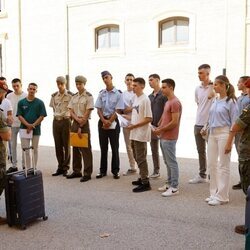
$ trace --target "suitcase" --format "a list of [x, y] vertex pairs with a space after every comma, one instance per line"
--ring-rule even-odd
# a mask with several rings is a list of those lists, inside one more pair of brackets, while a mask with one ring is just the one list
[[245, 215], [245, 223], [246, 233], [245, 238], [246, 236], [245, 241], [245, 249], [248, 250], [250, 249], [250, 187], [249, 185], [247, 192], [246, 200]]
[[32, 162], [33, 168], [27, 170], [26, 163], [27, 162], [25, 159], [25, 170], [20, 171], [9, 174], [7, 174], [5, 192], [6, 209], [7, 221], [9, 226], [18, 225], [23, 229], [26, 229], [27, 224], [39, 218], [43, 218], [43, 220], [47, 220], [48, 217], [46, 216], [45, 211], [44, 195], [43, 184], [42, 172], [36, 169], [34, 162], [34, 158], [33, 147], [23, 149], [23, 151], [30, 150], [32, 151]]

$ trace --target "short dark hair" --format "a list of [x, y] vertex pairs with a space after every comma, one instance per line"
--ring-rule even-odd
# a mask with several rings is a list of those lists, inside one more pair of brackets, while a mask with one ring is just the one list
[[156, 73], [149, 75], [149, 78], [151, 78], [151, 77], [155, 79], [159, 79], [160, 81], [160, 76], [157, 74]]
[[31, 84], [30, 82], [28, 86], [31, 86], [29, 85], [33, 86], [38, 87], [38, 85], [36, 83], [32, 82]]
[[1, 81], [6, 81], [6, 78], [2, 76], [0, 78]]
[[141, 85], [145, 86], [145, 84], [146, 84], [144, 79], [140, 77], [136, 77], [138, 78], [133, 79], [133, 82], [139, 83]]
[[198, 69], [198, 70], [205, 69], [209, 69], [210, 71], [211, 68], [209, 64], [203, 64], [199, 66]]
[[21, 83], [21, 80], [19, 78], [15, 78], [12, 80], [12, 84], [19, 82]]
[[128, 73], [127, 75], [126, 73], [125, 79], [127, 77], [131, 77], [135, 78], [135, 77], [132, 73]]
[[172, 79], [169, 78], [162, 80], [162, 83], [166, 83], [168, 86], [173, 88], [174, 91], [175, 87], [175, 81]]
[[250, 77], [250, 76], [241, 76], [240, 79], [244, 81], [248, 80]]

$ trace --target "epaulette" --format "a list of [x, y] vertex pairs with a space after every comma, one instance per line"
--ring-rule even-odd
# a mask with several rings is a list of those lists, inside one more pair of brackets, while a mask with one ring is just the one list
[[118, 92], [122, 93], [121, 89], [120, 91], [119, 89]]
[[86, 93], [88, 96], [92, 96], [92, 94], [90, 92], [86, 91]]
[[105, 90], [103, 88], [101, 91], [98, 92], [101, 93]]
[[73, 92], [72, 92], [68, 90], [67, 89], [67, 94], [68, 94], [72, 96], [74, 95]]
[[72, 94], [74, 95], [73, 96], [77, 95], [79, 93], [77, 92]]
[[1, 107], [0, 110], [1, 111], [3, 112], [3, 109]]
[[55, 97], [58, 92], [58, 91], [54, 93], [50, 96]]

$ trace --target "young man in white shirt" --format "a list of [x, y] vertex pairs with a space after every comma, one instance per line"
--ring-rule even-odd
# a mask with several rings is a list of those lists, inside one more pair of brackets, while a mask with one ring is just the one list
[[136, 95], [133, 103], [133, 107], [131, 119], [131, 124], [127, 128], [132, 131], [130, 133], [130, 138], [134, 156], [138, 166], [140, 178], [137, 180], [132, 182], [132, 184], [138, 186], [133, 189], [133, 192], [142, 192], [147, 191], [152, 189], [149, 182], [148, 174], [147, 151], [147, 142], [150, 142], [151, 138], [151, 133], [150, 122], [152, 121], [152, 117], [151, 104], [149, 98], [142, 92], [145, 87], [145, 79], [138, 77], [133, 80], [133, 90]]
[[[17, 138], [20, 128], [20, 124], [21, 124], [19, 120], [16, 116], [17, 109], [17, 105], [19, 101], [27, 96], [27, 93], [23, 92], [21, 80], [15, 77], [12, 81], [12, 87], [14, 91], [8, 94], [6, 98], [9, 100], [12, 106], [13, 110], [13, 123], [11, 129], [12, 136], [11, 137], [11, 144], [12, 162], [12, 166], [7, 170], [7, 174], [8, 173], [14, 172], [18, 170], [17, 165]], [[22, 156], [22, 166], [24, 166], [23, 157], [23, 153]]]

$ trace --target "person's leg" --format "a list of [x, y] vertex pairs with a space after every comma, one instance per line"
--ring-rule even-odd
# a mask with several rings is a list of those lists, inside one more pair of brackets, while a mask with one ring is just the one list
[[62, 122], [64, 121], [58, 121], [54, 119], [53, 122], [53, 133], [55, 148], [56, 156], [58, 164], [58, 171], [63, 171], [63, 162], [64, 154], [62, 140], [63, 135], [62, 126]]
[[91, 177], [91, 175], [93, 171], [93, 159], [91, 143], [90, 136], [90, 132], [88, 132], [88, 147], [86, 148], [81, 148], [81, 152], [83, 157], [84, 165], [84, 176], [89, 177]]
[[[27, 169], [31, 168], [31, 163], [30, 152], [29, 150], [25, 150], [24, 152], [23, 150], [24, 163], [24, 167]], [[22, 149], [29, 148], [30, 146], [31, 139], [21, 138], [21, 145]]]
[[37, 166], [38, 158], [38, 148], [39, 140], [40, 136], [36, 135], [34, 135], [32, 139], [32, 145], [34, 152], [34, 162], [35, 166]]
[[105, 174], [107, 173], [107, 164], [108, 158], [107, 160], [108, 154], [108, 130], [103, 129], [102, 127], [102, 123], [99, 119], [98, 125], [99, 137], [99, 143], [101, 151], [100, 168], [100, 173]]
[[12, 164], [15, 169], [17, 166], [17, 137], [19, 130], [19, 128], [17, 127], [12, 127], [11, 130], [12, 134], [11, 135], [11, 144], [12, 150], [11, 148], [12, 154]]
[[70, 164], [70, 160], [71, 154], [69, 141], [70, 139], [70, 128], [71, 124], [69, 119], [65, 119], [67, 120], [63, 120], [62, 137], [62, 145], [64, 154], [63, 155], [63, 161], [62, 165], [63, 167], [63, 171], [67, 171], [69, 168]]
[[150, 143], [152, 155], [153, 165], [154, 169], [153, 174], [159, 174], [160, 166], [159, 161], [160, 163], [159, 156], [159, 138], [151, 138], [151, 142]]
[[210, 196], [213, 198], [217, 191], [217, 172], [218, 154], [218, 145], [216, 135], [212, 134], [210, 134], [208, 140], [208, 148], [207, 152], [208, 158], [208, 167], [210, 171]]
[[160, 139], [162, 140], [160, 140], [160, 145], [162, 152], [163, 159], [166, 166], [167, 172], [167, 179], [166, 183], [170, 184], [171, 186], [171, 170], [167, 162], [166, 151], [165, 140]]
[[73, 172], [78, 174], [81, 173], [82, 167], [82, 159], [81, 148], [75, 147], [74, 146], [72, 150], [73, 152], [73, 160], [72, 165], [73, 165], [72, 169], [73, 167]]
[[120, 127], [118, 122], [117, 120], [117, 124], [115, 129], [111, 129], [108, 131], [111, 148], [112, 152], [111, 167], [111, 172], [114, 174], [112, 175], [116, 175], [119, 173], [120, 167], [119, 150], [119, 139]]
[[231, 153], [225, 154], [225, 147], [229, 133], [229, 128], [225, 128], [221, 129], [220, 134], [218, 137], [218, 146], [219, 160], [218, 169], [217, 174], [218, 172], [217, 179], [217, 191], [215, 195], [215, 198], [220, 201], [224, 202], [228, 202], [229, 200], [229, 191], [230, 171], [230, 163]]
[[129, 161], [130, 167], [133, 170], [135, 170], [135, 161], [132, 148], [131, 145], [131, 140], [129, 138], [130, 134], [130, 130], [126, 128], [123, 128], [124, 142], [125, 140], [126, 149]]
[[196, 144], [198, 154], [199, 162], [199, 174], [201, 178], [206, 178], [206, 171], [207, 167], [206, 156], [206, 141], [203, 139], [201, 134], [200, 133], [202, 126], [196, 126], [195, 124], [194, 128], [194, 132]]

